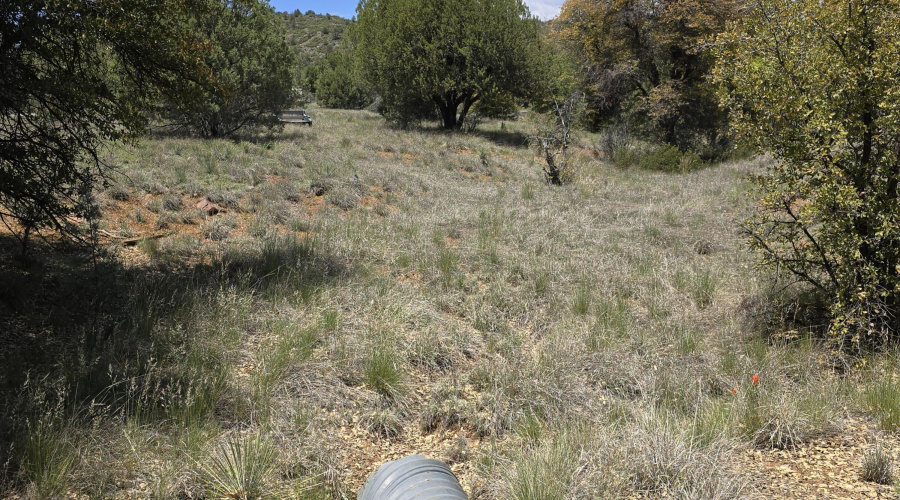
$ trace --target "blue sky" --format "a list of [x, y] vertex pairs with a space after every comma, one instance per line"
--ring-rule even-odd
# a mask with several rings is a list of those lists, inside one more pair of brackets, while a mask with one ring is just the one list
[[[278, 11], [292, 12], [298, 8], [302, 13], [311, 10], [320, 13], [328, 13], [347, 18], [354, 17], [358, 0], [270, 0], [269, 3]], [[564, 0], [525, 0], [532, 13], [545, 20], [555, 17]]]
[[304, 13], [309, 10], [313, 10], [317, 13], [323, 14], [327, 13], [336, 15], [347, 18], [352, 18], [355, 14], [355, 9], [358, 4], [358, 0], [269, 0], [270, 5], [274, 7], [276, 11], [292, 12], [297, 9]]

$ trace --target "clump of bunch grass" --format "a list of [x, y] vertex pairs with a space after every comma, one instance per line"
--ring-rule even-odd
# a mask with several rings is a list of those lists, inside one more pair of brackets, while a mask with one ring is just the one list
[[867, 385], [865, 391], [865, 402], [871, 411], [875, 413], [879, 425], [883, 430], [891, 432], [900, 428], [900, 382], [889, 376], [886, 377]]
[[119, 184], [115, 184], [109, 188], [106, 192], [107, 196], [111, 199], [117, 201], [124, 202], [128, 201], [132, 199], [132, 194], [131, 189], [127, 186]]
[[73, 446], [66, 429], [58, 422], [46, 415], [29, 423], [23, 445], [22, 470], [32, 485], [36, 498], [54, 498], [62, 496], [67, 489], [69, 476], [77, 462], [78, 456], [77, 451]]
[[778, 388], [760, 384], [749, 383], [739, 391], [743, 394], [739, 416], [739, 423], [744, 435], [748, 437], [759, 447], [781, 449], [792, 448], [808, 442], [816, 437], [833, 431], [835, 427], [834, 422], [837, 412], [833, 400], [827, 393], [827, 388], [816, 389], [811, 387], [806, 387], [789, 394]]
[[391, 396], [399, 394], [402, 380], [401, 359], [395, 349], [387, 343], [381, 342], [372, 347], [365, 362], [363, 377], [365, 383], [373, 390], [384, 395]]
[[635, 489], [660, 493], [678, 491], [681, 498], [743, 498], [747, 485], [745, 479], [722, 467], [730, 448], [726, 440], [716, 439], [701, 448], [693, 438], [690, 427], [672, 416], [652, 412], [640, 416], [634, 427], [623, 429], [624, 456], [619, 455], [617, 466]]
[[229, 237], [231, 233], [237, 225], [237, 223], [233, 218], [227, 217], [217, 217], [209, 219], [202, 227], [202, 234], [208, 239], [215, 241], [222, 241]]
[[866, 481], [886, 485], [894, 484], [895, 473], [893, 461], [889, 453], [880, 444], [874, 446], [868, 451], [864, 457], [862, 467], [862, 478]]
[[540, 445], [536, 449], [525, 452], [514, 462], [505, 479], [510, 498], [517, 500], [565, 500], [578, 462], [578, 444], [569, 431], [565, 430]]
[[466, 401], [464, 394], [458, 388], [443, 384], [440, 384], [432, 388], [430, 397], [419, 417], [420, 428], [423, 433], [430, 433], [440, 429], [447, 429], [453, 426], [460, 425], [472, 417], [473, 413], [472, 405]]
[[241, 207], [239, 198], [236, 194], [227, 191], [212, 190], [206, 193], [206, 199], [212, 203], [233, 210], [239, 210]]
[[578, 316], [585, 315], [590, 311], [593, 299], [592, 295], [591, 288], [588, 284], [582, 284], [576, 289], [571, 306], [571, 311]]
[[390, 439], [397, 437], [402, 432], [404, 427], [402, 415], [396, 409], [389, 407], [382, 407], [364, 415], [362, 419], [362, 423], [370, 433], [383, 438]]

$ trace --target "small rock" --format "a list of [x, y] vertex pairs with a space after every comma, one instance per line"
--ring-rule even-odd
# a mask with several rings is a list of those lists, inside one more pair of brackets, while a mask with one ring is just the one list
[[700, 240], [694, 243], [694, 249], [697, 254], [702, 255], [709, 255], [713, 253], [715, 249], [714, 250], [713, 244], [708, 241]]
[[328, 190], [328, 186], [323, 183], [315, 182], [310, 184], [310, 192], [315, 196], [323, 196]]
[[218, 214], [224, 212], [224, 209], [216, 204], [211, 202], [207, 198], [197, 203], [196, 207], [206, 212], [208, 216], [213, 216]]

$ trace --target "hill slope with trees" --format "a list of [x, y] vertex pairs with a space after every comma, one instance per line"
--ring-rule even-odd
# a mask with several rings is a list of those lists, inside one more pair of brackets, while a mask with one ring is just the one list
[[352, 20], [329, 14], [318, 14], [310, 10], [303, 14], [299, 9], [290, 13], [282, 12], [276, 14], [283, 20], [286, 33], [286, 40], [302, 67], [335, 51], [340, 45]]

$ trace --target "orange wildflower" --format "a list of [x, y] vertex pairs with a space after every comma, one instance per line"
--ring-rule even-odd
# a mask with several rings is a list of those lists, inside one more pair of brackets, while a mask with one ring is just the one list
[[759, 380], [759, 376], [757, 374], [753, 374], [755, 375], [752, 375], [751, 380], [752, 384], [754, 385], [758, 384]]
[[732, 394], [736, 394], [738, 390], [737, 386], [736, 388], [735, 386], [731, 391]]

